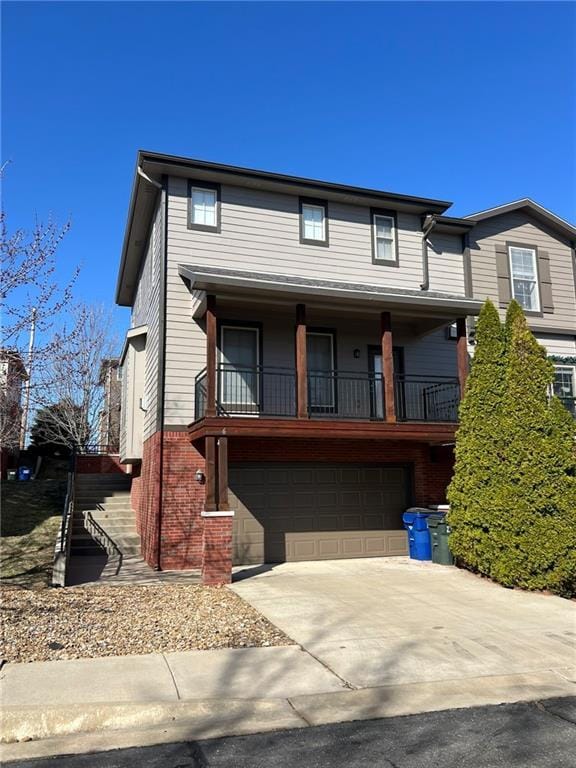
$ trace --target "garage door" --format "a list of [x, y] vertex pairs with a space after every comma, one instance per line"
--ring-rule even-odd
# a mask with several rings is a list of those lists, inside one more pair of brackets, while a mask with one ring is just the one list
[[402, 467], [296, 463], [292, 464], [238, 463], [230, 465], [229, 482], [232, 507], [235, 511], [234, 528], [234, 563], [241, 564], [402, 555], [407, 554], [407, 539], [402, 527], [401, 513], [409, 506], [407, 469]]

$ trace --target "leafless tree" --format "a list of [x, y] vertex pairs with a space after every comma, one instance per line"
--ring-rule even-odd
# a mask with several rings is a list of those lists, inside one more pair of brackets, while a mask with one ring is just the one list
[[[72, 289], [79, 271], [75, 269], [69, 280], [62, 282], [57, 277], [57, 251], [70, 228], [69, 221], [60, 227], [50, 218], [46, 224], [37, 220], [31, 230], [17, 229], [10, 231], [5, 210], [0, 210], [0, 304], [2, 316], [0, 327], [0, 349], [2, 376], [2, 385], [0, 393], [0, 446], [11, 449], [17, 447], [20, 435], [20, 393], [23, 380], [30, 382], [31, 371], [28, 356], [28, 333], [33, 316], [36, 330], [36, 341], [33, 358], [35, 365], [42, 365], [54, 352], [56, 339], [53, 333], [72, 298]], [[22, 376], [15, 374], [14, 360], [18, 360], [22, 368]], [[4, 178], [5, 164], [0, 169], [0, 179]]]
[[55, 334], [53, 340], [54, 352], [37, 373], [37, 382], [33, 391], [34, 408], [45, 409], [51, 416], [43, 421], [45, 437], [55, 443], [82, 446], [98, 442], [101, 413], [104, 406], [105, 390], [102, 384], [100, 372], [102, 361], [112, 359], [117, 351], [118, 341], [114, 334], [111, 312], [100, 306], [81, 304], [71, 311], [71, 327], [75, 330], [70, 335], [66, 329]]

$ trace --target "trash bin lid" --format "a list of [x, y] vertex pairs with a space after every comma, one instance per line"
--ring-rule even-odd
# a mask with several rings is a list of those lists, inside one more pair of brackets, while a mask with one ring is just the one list
[[406, 510], [406, 513], [412, 514], [418, 516], [428, 516], [434, 513], [429, 508], [413, 507]]

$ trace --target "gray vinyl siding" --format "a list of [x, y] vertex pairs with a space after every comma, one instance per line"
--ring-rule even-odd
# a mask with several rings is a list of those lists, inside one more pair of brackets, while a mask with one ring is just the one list
[[538, 342], [546, 348], [548, 354], [567, 357], [576, 357], [576, 336], [562, 335], [555, 335], [535, 334]]
[[159, 341], [160, 295], [160, 278], [163, 260], [163, 213], [159, 195], [158, 204], [150, 231], [147, 251], [142, 266], [132, 311], [131, 327], [146, 325], [148, 329], [146, 344], [146, 359], [144, 393], [144, 400], [146, 407], [143, 423], [143, 440], [148, 439], [157, 430], [158, 398]]
[[[534, 246], [549, 253], [554, 311], [539, 317], [529, 318], [529, 324], [542, 328], [559, 329], [576, 332], [576, 293], [572, 250], [568, 242], [532, 220], [529, 215], [521, 211], [499, 215], [479, 222], [471, 232], [470, 242], [473, 294], [475, 298], [483, 300], [489, 298], [498, 305], [499, 301], [497, 279], [495, 244], [510, 241]], [[499, 308], [503, 317], [505, 308]]]
[[428, 248], [429, 278], [429, 290], [465, 296], [465, 290], [462, 237], [458, 235], [436, 233], [431, 236]]
[[169, 257], [179, 263], [191, 263], [301, 276], [370, 282], [377, 285], [418, 289], [422, 281], [421, 236], [419, 216], [398, 212], [399, 267], [372, 264], [370, 208], [329, 201], [328, 205], [329, 225], [329, 247], [300, 244], [298, 196], [225, 185], [221, 186], [221, 233], [189, 230], [187, 226], [187, 179], [171, 178], [169, 184]]

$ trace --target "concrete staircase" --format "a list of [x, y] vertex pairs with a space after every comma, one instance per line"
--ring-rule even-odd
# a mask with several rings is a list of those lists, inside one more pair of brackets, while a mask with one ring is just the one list
[[71, 545], [71, 556], [106, 556], [110, 558], [140, 555], [140, 538], [136, 531], [134, 513], [131, 508], [130, 499], [130, 491], [131, 479], [128, 474], [76, 474], [75, 499]]

